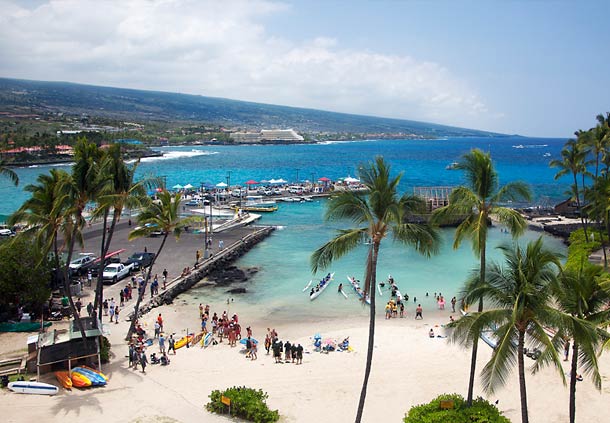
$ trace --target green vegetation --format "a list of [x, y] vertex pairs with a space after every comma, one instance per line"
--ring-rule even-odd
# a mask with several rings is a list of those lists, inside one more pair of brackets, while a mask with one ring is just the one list
[[422, 199], [405, 194], [400, 196], [397, 190], [402, 174], [392, 177], [390, 167], [380, 155], [375, 161], [359, 167], [359, 177], [369, 193], [366, 197], [350, 191], [343, 191], [329, 200], [325, 216], [327, 220], [349, 220], [357, 227], [340, 230], [337, 236], [322, 246], [311, 255], [311, 263], [313, 274], [320, 268], [326, 268], [334, 261], [356, 248], [363, 239], [370, 239], [372, 243], [367, 259], [365, 268], [364, 295], [363, 299], [370, 295], [370, 312], [367, 357], [364, 378], [356, 418], [356, 423], [361, 421], [365, 403], [368, 381], [371, 369], [374, 346], [376, 277], [379, 248], [383, 239], [392, 234], [394, 241], [413, 247], [420, 253], [427, 256], [437, 252], [439, 243], [439, 234], [427, 224], [409, 223], [408, 217], [425, 210], [425, 204]]
[[[470, 407], [461, 395], [455, 394], [442, 394], [428, 403], [415, 406], [411, 408], [403, 420], [404, 423], [445, 423], [449, 422], [454, 423], [510, 423], [510, 420], [503, 416], [497, 408], [482, 398], [478, 398], [474, 399]], [[441, 409], [441, 401], [445, 402], [453, 403], [453, 408], [447, 409]]]
[[51, 293], [48, 285], [51, 278], [51, 264], [42, 250], [35, 243], [28, 239], [19, 237], [0, 242], [0, 313], [6, 313], [12, 317], [16, 315], [16, 310], [18, 305], [40, 314], [43, 305], [48, 299]]
[[[206, 409], [211, 412], [224, 414], [230, 411], [231, 416], [233, 416], [257, 423], [272, 423], [278, 421], [280, 417], [278, 410], [270, 410], [265, 402], [269, 395], [261, 390], [244, 387], [233, 387], [223, 391], [215, 390], [211, 393], [209, 397], [211, 401], [206, 405]], [[230, 407], [226, 405], [222, 402], [222, 397], [230, 399]]]
[[108, 363], [110, 360], [111, 348], [111, 344], [107, 337], [103, 336], [101, 337], [100, 356], [102, 363]]
[[[483, 286], [486, 282], [486, 249], [489, 218], [493, 217], [506, 226], [514, 238], [520, 235], [525, 231], [527, 224], [522, 215], [515, 210], [500, 206], [499, 202], [509, 200], [529, 200], [531, 196], [529, 188], [523, 182], [515, 182], [499, 187], [499, 179], [489, 153], [485, 153], [478, 149], [474, 149], [462, 157], [455, 168], [464, 171], [469, 186], [459, 186], [450, 193], [449, 204], [434, 211], [432, 221], [438, 223], [445, 223], [454, 221], [457, 216], [464, 216], [463, 220], [456, 229], [453, 246], [456, 250], [464, 239], [470, 239], [473, 251], [480, 261], [478, 280]], [[472, 404], [478, 345], [478, 336], [472, 340], [472, 350], [471, 365], [467, 400], [468, 404]], [[478, 313], [483, 311], [483, 297], [478, 297]], [[469, 300], [465, 304], [472, 304]]]

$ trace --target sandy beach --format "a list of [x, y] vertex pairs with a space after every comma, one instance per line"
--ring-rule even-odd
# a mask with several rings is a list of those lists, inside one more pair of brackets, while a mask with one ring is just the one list
[[[110, 326], [114, 357], [103, 369], [111, 378], [106, 388], [65, 391], [54, 397], [19, 395], [4, 391], [0, 395], [0, 410], [6, 422], [22, 422], [43, 419], [47, 422], [62, 422], [68, 419], [86, 418], [88, 422], [154, 422], [227, 421], [225, 417], [210, 414], [203, 408], [211, 391], [236, 385], [260, 388], [269, 393], [268, 405], [279, 410], [284, 422], [353, 421], [365, 366], [368, 319], [316, 321], [314, 315], [309, 322], [292, 321], [276, 322], [266, 320], [265, 316], [241, 314], [237, 303], [229, 311], [238, 313], [242, 327], [251, 326], [255, 337], [262, 341], [267, 327], [275, 327], [281, 340], [301, 343], [305, 348], [303, 365], [277, 364], [260, 346], [258, 360], [252, 361], [245, 358], [239, 345], [231, 349], [226, 342], [203, 349], [198, 347], [179, 349], [169, 366], [149, 365], [146, 374], [128, 368], [127, 348], [123, 339], [128, 322]], [[363, 422], [399, 421], [411, 406], [429, 400], [443, 392], [466, 393], [470, 352], [441, 338], [429, 339], [428, 332], [431, 326], [438, 335], [446, 335], [443, 326], [452, 312], [424, 310], [424, 320], [414, 320], [413, 315], [388, 320], [377, 318], [374, 361]], [[555, 370], [546, 369], [534, 376], [527, 375], [530, 413], [532, 422], [567, 422], [568, 393]], [[577, 417], [579, 421], [599, 420], [600, 410], [604, 410], [610, 397], [608, 354], [600, 359], [605, 387], [600, 395], [586, 378], [577, 388]], [[142, 319], [146, 327], [151, 328], [158, 312], [163, 314], [166, 332], [182, 336], [188, 328], [198, 328], [198, 309], [178, 299], [170, 306], [162, 306]], [[520, 421], [519, 397], [516, 373], [507, 386], [488, 398], [493, 401], [499, 400], [498, 406], [514, 422]], [[317, 331], [325, 338], [340, 339], [349, 336], [354, 352], [332, 352], [328, 354], [314, 352], [311, 338]], [[490, 357], [491, 349], [481, 342], [479, 359], [480, 367]], [[17, 342], [18, 334], [0, 336], [4, 352], [9, 342]], [[210, 304], [212, 312], [222, 313], [227, 304]], [[53, 375], [45, 375], [42, 380], [54, 383]], [[148, 349], [148, 353], [158, 350], [156, 343]], [[478, 385], [475, 394], [483, 395]]]

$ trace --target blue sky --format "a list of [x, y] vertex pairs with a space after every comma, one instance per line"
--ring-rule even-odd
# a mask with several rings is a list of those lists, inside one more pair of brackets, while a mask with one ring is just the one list
[[63, 81], [189, 93], [345, 112], [410, 119], [523, 135], [569, 137], [575, 130], [593, 127], [596, 114], [610, 111], [610, 61], [606, 44], [610, 39], [606, 21], [610, 13], [609, 1], [272, 1], [260, 0], [244, 1], [147, 0], [90, 2], [71, 0], [0, 1], [3, 13], [0, 17], [0, 76]]

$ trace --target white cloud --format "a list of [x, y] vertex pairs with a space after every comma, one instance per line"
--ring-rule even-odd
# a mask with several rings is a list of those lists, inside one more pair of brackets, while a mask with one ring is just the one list
[[0, 75], [20, 78], [69, 81], [113, 86], [172, 91], [321, 109], [428, 121], [481, 128], [481, 121], [493, 119], [475, 91], [437, 63], [420, 61], [411, 57], [382, 54], [343, 47], [340, 40], [322, 36], [296, 43], [267, 34], [263, 23], [282, 16], [288, 5], [267, 0], [243, 1], [164, 0], [104, 1], [52, 0], [28, 7], [17, 1], [0, 1], [0, 52], [3, 58], [0, 64]]

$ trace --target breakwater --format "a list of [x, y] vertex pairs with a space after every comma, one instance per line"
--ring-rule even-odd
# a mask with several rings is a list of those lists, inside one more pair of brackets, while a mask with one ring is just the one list
[[[140, 306], [139, 313], [139, 317], [164, 304], [171, 304], [178, 295], [187, 291], [206, 277], [212, 272], [224, 269], [272, 233], [275, 228], [270, 226], [260, 228], [260, 229], [237, 240], [222, 250], [205, 259], [186, 276], [181, 276], [169, 282], [165, 290], [159, 293], [159, 294]], [[128, 318], [133, 318], [133, 312]]]

